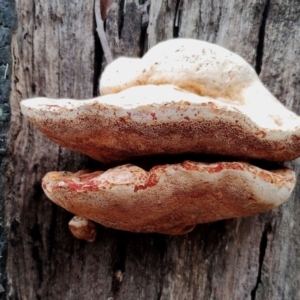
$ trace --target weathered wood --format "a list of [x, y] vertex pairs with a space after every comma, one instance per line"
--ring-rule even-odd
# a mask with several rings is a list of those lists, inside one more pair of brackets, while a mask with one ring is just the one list
[[[300, 1], [267, 1], [266, 23], [262, 55], [261, 78], [273, 93], [288, 107], [299, 114], [300, 112], [300, 65], [299, 61], [300, 57]], [[260, 283], [257, 290], [257, 299], [300, 299], [300, 291], [299, 257], [300, 247], [299, 235], [300, 227], [300, 211], [299, 202], [300, 192], [299, 188], [300, 160], [298, 159], [288, 165], [297, 172], [298, 180], [298, 184], [293, 195], [290, 200], [281, 207], [278, 214], [274, 217], [266, 234], [266, 244], [263, 262], [261, 265], [261, 272]]]
[[[173, 237], [154, 234], [135, 234], [108, 229], [98, 226], [98, 236], [93, 244], [73, 239], [68, 229], [68, 221], [72, 216], [46, 199], [40, 187], [41, 178], [47, 171], [58, 170], [74, 171], [96, 163], [83, 156], [58, 147], [39, 134], [21, 115], [19, 104], [21, 99], [37, 96], [83, 98], [92, 97], [95, 90], [102, 58], [96, 55], [97, 46], [92, 1], [58, 1], [15, 0], [18, 25], [12, 39], [13, 67], [11, 77], [11, 92], [10, 96], [11, 118], [7, 160], [4, 179], [5, 221], [9, 233], [7, 267], [9, 283], [6, 290], [8, 299], [107, 299], [111, 296], [115, 299], [300, 299], [299, 259], [300, 243], [298, 239], [300, 224], [297, 202], [300, 192], [298, 185], [291, 199], [279, 208], [263, 215], [247, 218], [230, 220], [197, 226], [194, 231], [186, 235]], [[263, 81], [276, 96], [290, 108], [299, 113], [300, 75], [300, 4], [299, 0], [290, 0], [284, 3], [280, 0], [220, 1], [177, 0], [151, 1], [124, 0], [113, 3], [106, 20], [106, 31], [109, 45], [115, 58], [121, 55], [140, 56], [159, 41], [174, 37], [193, 37], [217, 43], [241, 55], [256, 68]], [[300, 165], [298, 160], [288, 164], [300, 173]]]

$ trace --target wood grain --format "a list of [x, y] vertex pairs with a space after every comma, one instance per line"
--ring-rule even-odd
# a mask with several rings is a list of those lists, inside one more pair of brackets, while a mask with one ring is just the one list
[[[7, 162], [4, 176], [5, 222], [9, 234], [7, 268], [9, 282], [5, 292], [10, 299], [135, 299], [300, 299], [299, 259], [300, 243], [298, 238], [300, 225], [298, 200], [300, 191], [298, 185], [291, 199], [279, 208], [263, 215], [199, 225], [189, 234], [175, 237], [153, 234], [135, 234], [108, 229], [98, 226], [98, 236], [93, 244], [73, 239], [68, 229], [70, 214], [48, 201], [41, 191], [40, 184], [42, 176], [49, 170], [68, 170], [73, 171], [97, 164], [82, 155], [74, 153], [58, 147], [39, 134], [20, 114], [19, 103], [21, 99], [37, 96], [83, 98], [91, 98], [99, 75], [97, 71], [104, 59], [94, 52], [99, 50], [95, 45], [96, 37], [92, 1], [26, 0], [16, 0], [16, 14], [18, 26], [12, 38], [13, 63], [10, 100], [11, 114]], [[140, 56], [159, 41], [174, 37], [191, 37], [217, 43], [239, 54], [255, 67], [262, 80], [277, 97], [291, 109], [300, 113], [299, 97], [300, 91], [300, 66], [299, 61], [300, 37], [299, 0], [264, 0], [234, 1], [206, 0], [150, 1], [125, 0], [113, 2], [106, 20], [106, 33], [114, 58], [121, 55]], [[300, 170], [299, 160], [289, 163], [299, 174]]]

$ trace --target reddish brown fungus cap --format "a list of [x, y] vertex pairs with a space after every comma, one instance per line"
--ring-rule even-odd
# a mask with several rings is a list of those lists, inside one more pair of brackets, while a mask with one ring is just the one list
[[[70, 149], [84, 153], [102, 162], [119, 161], [135, 157], [156, 154], [201, 153], [229, 155], [241, 158], [253, 158], [280, 161], [293, 159], [300, 155], [300, 117], [289, 111], [268, 93], [266, 98], [258, 99], [253, 96], [253, 103], [249, 100], [242, 104], [230, 103], [226, 100], [200, 96], [183, 90], [171, 85], [147, 85], [130, 88], [117, 94], [108, 95], [89, 100], [51, 99], [39, 98], [22, 101], [22, 112], [38, 129], [54, 142]], [[269, 109], [264, 109], [262, 104], [264, 100], [268, 105]]]
[[50, 172], [43, 179], [43, 188], [48, 197], [54, 202], [69, 211], [94, 221], [108, 227], [136, 232], [156, 232], [168, 234], [183, 234], [193, 229], [196, 224], [210, 222], [229, 218], [249, 216], [269, 210], [279, 205], [289, 197], [295, 184], [295, 173], [288, 169], [277, 170], [270, 172], [241, 162], [207, 164], [186, 161], [180, 164], [167, 165], [154, 167], [148, 172], [138, 167], [131, 165], [124, 165], [102, 172], [86, 173]]

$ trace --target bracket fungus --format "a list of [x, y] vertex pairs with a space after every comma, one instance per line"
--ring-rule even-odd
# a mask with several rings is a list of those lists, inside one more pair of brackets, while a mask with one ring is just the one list
[[136, 166], [128, 164], [109, 169], [105, 172], [82, 173], [50, 172], [43, 179], [42, 185], [46, 195], [56, 203], [71, 212], [82, 215], [105, 226], [136, 232], [157, 232], [167, 234], [183, 234], [193, 229], [196, 224], [210, 222], [222, 219], [252, 215], [269, 210], [285, 201], [290, 194], [295, 182], [294, 172], [286, 168], [269, 172], [242, 162], [232, 162], [207, 164], [187, 161], [178, 164], [156, 166], [148, 172]]
[[[22, 113], [44, 134], [59, 145], [84, 153], [104, 163], [119, 162], [119, 166], [103, 171], [89, 172], [49, 172], [43, 179], [42, 188], [51, 200], [71, 212], [109, 227], [136, 232], [157, 232], [167, 234], [183, 234], [193, 229], [196, 224], [236, 217], [248, 216], [267, 211], [286, 201], [294, 188], [296, 180], [294, 172], [286, 168], [267, 170], [240, 161], [254, 159], [283, 162], [300, 156], [300, 117], [287, 109], [264, 87], [252, 67], [239, 56], [219, 46], [198, 40], [184, 39], [176, 39], [163, 42], [150, 49], [142, 58], [119, 58], [106, 67], [100, 80], [101, 96], [90, 100], [79, 100], [38, 98], [21, 101]], [[177, 155], [183, 153], [212, 154], [235, 157], [234, 161], [207, 163], [184, 161], [180, 163], [154, 166], [148, 172], [130, 163], [132, 159], [154, 155]]]

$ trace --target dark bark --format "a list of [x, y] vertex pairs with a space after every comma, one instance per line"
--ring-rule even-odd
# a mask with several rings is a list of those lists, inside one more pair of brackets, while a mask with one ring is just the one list
[[[12, 33], [15, 28], [15, 18], [14, 1], [2, 0], [0, 3], [0, 174], [4, 174], [4, 161], [6, 154], [6, 141], [9, 122], [10, 117], [9, 98], [11, 79], [12, 60], [11, 57], [11, 39]], [[5, 177], [2, 175], [0, 178], [0, 299], [5, 298], [5, 288], [7, 284], [6, 266], [7, 250], [7, 233], [4, 220], [4, 199], [3, 194]]]
[[[68, 229], [69, 213], [51, 203], [43, 194], [40, 185], [41, 180], [46, 171], [63, 170], [75, 171], [98, 163], [81, 155], [56, 146], [35, 130], [21, 115], [19, 104], [21, 99], [37, 96], [81, 98], [89, 98], [97, 94], [97, 84], [100, 71], [105, 64], [95, 29], [92, 3], [85, 1], [54, 1], [15, 0], [15, 15], [13, 2], [0, 0], [0, 109], [4, 113], [0, 120], [0, 152], [5, 154], [5, 138], [8, 133], [8, 151], [5, 170], [0, 183], [1, 196], [5, 206], [5, 224], [1, 218], [4, 206], [0, 206], [0, 249], [2, 253], [0, 278], [8, 299], [107, 299], [111, 297], [115, 299], [300, 299], [300, 293], [300, 252], [299, 232], [300, 224], [300, 209], [296, 203], [300, 193], [298, 184], [291, 198], [281, 207], [263, 215], [200, 225], [191, 233], [181, 236], [167, 236], [155, 234], [136, 234], [109, 229], [98, 225], [98, 236], [93, 244], [73, 239]], [[284, 4], [278, 0], [225, 1], [207, 0], [150, 1], [120, 0], [114, 2], [109, 11], [105, 25], [109, 44], [115, 58], [121, 55], [140, 56], [161, 40], [176, 37], [191, 37], [217, 43], [239, 54], [255, 67], [262, 80], [281, 102], [296, 112], [300, 113], [299, 97], [300, 91], [300, 4], [299, 0], [290, 0]], [[7, 279], [6, 285], [5, 264], [6, 235], [4, 228], [8, 231]], [[11, 122], [7, 128], [9, 112], [7, 103], [10, 86]], [[299, 174], [299, 160], [288, 163]], [[7, 79], [1, 79], [7, 63], [9, 65]], [[14, 15], [17, 19], [18, 26], [14, 33]]]

